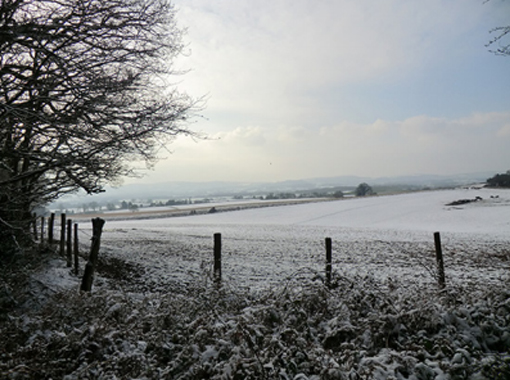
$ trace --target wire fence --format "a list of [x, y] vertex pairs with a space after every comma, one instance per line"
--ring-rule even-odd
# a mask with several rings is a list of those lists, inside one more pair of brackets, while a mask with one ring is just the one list
[[[54, 213], [48, 218], [40, 217], [38, 226], [37, 218], [34, 218], [34, 236], [37, 240], [37, 231], [40, 230], [40, 243], [58, 245], [60, 255], [66, 258], [69, 267], [74, 266], [74, 271], [77, 276], [79, 272], [79, 257], [90, 260], [94, 243], [94, 232], [90, 233], [90, 229], [80, 229], [78, 223], [73, 223], [72, 220], [66, 218], [66, 214], [60, 214], [58, 219]], [[213, 237], [213, 277], [216, 284], [220, 285], [222, 281], [222, 237], [220, 233], [216, 233]], [[436, 256], [436, 268], [429, 268], [431, 273], [435, 277], [440, 288], [445, 288], [444, 263], [439, 232], [435, 232], [434, 237]], [[325, 255], [324, 276], [324, 282], [327, 287], [332, 287], [332, 239], [327, 236], [324, 240]], [[88, 257], [85, 253], [80, 254], [80, 241], [91, 241], [91, 252]], [[55, 239], [55, 230], [59, 231], [60, 240]], [[95, 217], [92, 221], [94, 225], [94, 220], [103, 220]], [[70, 232], [73, 227], [74, 235]], [[46, 221], [47, 226], [45, 231]]]

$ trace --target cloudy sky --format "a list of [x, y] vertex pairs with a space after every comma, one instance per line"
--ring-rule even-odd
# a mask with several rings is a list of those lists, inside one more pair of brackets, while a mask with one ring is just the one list
[[187, 74], [176, 79], [178, 88], [195, 97], [207, 95], [207, 108], [191, 127], [208, 135], [210, 139], [202, 142], [182, 137], [169, 146], [173, 153], [163, 160], [144, 178], [144, 182], [225, 180], [232, 181], [272, 181], [330, 176], [355, 175], [375, 177], [422, 174], [454, 174], [484, 171], [505, 171], [510, 169], [510, 58], [491, 54], [485, 45], [494, 36], [488, 32], [496, 26], [510, 25], [510, 0], [424, 0], [174, 0], [179, 24], [188, 30], [185, 40], [188, 54], [177, 61], [175, 67], [190, 70]]

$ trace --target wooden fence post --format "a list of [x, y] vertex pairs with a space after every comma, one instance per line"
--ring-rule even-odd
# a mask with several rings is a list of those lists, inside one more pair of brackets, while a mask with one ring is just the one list
[[93, 277], [94, 273], [97, 263], [100, 246], [100, 241], [103, 227], [105, 223], [105, 219], [97, 218], [92, 219], [93, 231], [92, 241], [91, 245], [91, 249], [88, 261], [86, 265], [80, 289], [83, 291], [91, 291], [92, 287]]
[[41, 216], [41, 239], [40, 243], [43, 244], [44, 242], [44, 234], [45, 230], [44, 232], [45, 224], [45, 217], [43, 216]]
[[38, 214], [34, 213], [32, 215], [32, 222], [33, 228], [34, 240], [37, 241], [38, 239], [37, 222], [37, 215]]
[[217, 284], [221, 284], [221, 275], [222, 277], [221, 270], [221, 234], [219, 233], [215, 233], [214, 236], [214, 279]]
[[74, 257], [74, 271], [77, 276], [79, 273], [79, 251], [78, 232], [78, 225], [76, 222], [74, 225], [74, 253], [73, 251]]
[[329, 289], [331, 286], [332, 264], [332, 241], [329, 237], [325, 239], [326, 253], [326, 285]]
[[51, 213], [49, 221], [48, 230], [48, 242], [50, 245], [53, 244], [54, 236], [54, 227], [55, 213]]
[[444, 264], [441, 244], [440, 233], [435, 231], [434, 236], [436, 255], [436, 259], [438, 270], [438, 284], [440, 288], [444, 288], [445, 286], [445, 279]]
[[67, 223], [67, 244], [66, 248], [67, 260], [67, 267], [72, 267], [72, 220], [68, 218]]
[[65, 256], [65, 243], [66, 235], [65, 237], [66, 227], [66, 215], [67, 214], [63, 213], [61, 215], [61, 225], [60, 244], [60, 254], [61, 256]]

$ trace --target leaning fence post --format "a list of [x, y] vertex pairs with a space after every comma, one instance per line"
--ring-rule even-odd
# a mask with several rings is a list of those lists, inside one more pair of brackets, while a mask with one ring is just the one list
[[438, 270], [438, 284], [440, 288], [444, 288], [445, 286], [445, 279], [444, 264], [441, 244], [440, 233], [435, 231], [434, 236], [436, 255], [436, 259]]
[[214, 236], [214, 280], [218, 285], [221, 281], [221, 233], [215, 233]]
[[72, 267], [72, 220], [68, 218], [67, 223], [67, 243], [66, 247], [67, 261], [67, 267]]
[[53, 244], [54, 234], [54, 227], [55, 213], [51, 213], [49, 221], [48, 230], [48, 242], [50, 245]]
[[79, 252], [78, 233], [78, 225], [76, 222], [74, 225], [74, 253], [73, 251], [74, 257], [74, 271], [77, 276], [79, 273]]
[[326, 253], [326, 285], [329, 289], [331, 286], [332, 264], [332, 239], [328, 237], [328, 238], [325, 239]]
[[80, 289], [83, 291], [91, 291], [92, 287], [93, 277], [98, 258], [99, 251], [100, 247], [100, 241], [103, 227], [105, 223], [105, 220], [98, 218], [94, 218], [92, 221], [93, 228], [93, 232], [90, 255], [89, 254], [89, 259], [86, 265]]
[[66, 227], [66, 215], [67, 214], [63, 213], [61, 215], [61, 225], [60, 244], [60, 254], [61, 256], [65, 256], [65, 241], [66, 235], [65, 237]]

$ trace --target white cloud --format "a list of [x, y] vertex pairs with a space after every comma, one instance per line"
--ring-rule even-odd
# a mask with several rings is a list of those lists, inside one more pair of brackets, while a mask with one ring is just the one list
[[[462, 66], [478, 53], [490, 55], [484, 48], [494, 13], [498, 5], [493, 2], [484, 5], [478, 0], [432, 0], [428, 1], [374, 0], [258, 0], [248, 1], [226, 0], [176, 0], [179, 24], [189, 27], [190, 56], [177, 62], [179, 68], [192, 68], [191, 72], [183, 77], [179, 88], [197, 96], [208, 94], [210, 99], [197, 128], [209, 134], [212, 140], [196, 142], [180, 138], [170, 148], [176, 153], [157, 166], [157, 174], [183, 180], [273, 180], [331, 175], [356, 174], [373, 176], [424, 173], [443, 174], [491, 169], [509, 161], [510, 115], [497, 109], [477, 108], [479, 87], [468, 87], [474, 100], [464, 110], [463, 92], [454, 87], [442, 88], [439, 81], [458, 75], [452, 83], [469, 82], [472, 78], [461, 73]], [[469, 115], [456, 117], [434, 109], [448, 109], [450, 103], [461, 104], [454, 115]], [[468, 73], [490, 70], [482, 66]]]
[[510, 122], [509, 124], [503, 125], [498, 131], [497, 135], [503, 137], [510, 137]]
[[213, 3], [204, 0], [191, 2], [177, 2], [180, 23], [189, 27], [189, 39], [192, 53], [189, 62], [201, 87], [219, 97], [226, 97], [237, 102], [242, 101], [242, 97], [236, 97], [235, 92], [240, 90], [244, 93], [257, 92], [259, 96], [282, 96], [301, 89], [334, 83], [338, 84], [361, 80], [374, 80], [389, 75], [395, 75], [422, 65], [430, 65], [437, 56], [460, 48], [452, 43], [474, 25], [480, 11], [477, 1], [454, 0], [447, 3], [443, 1], [411, 2], [401, 0], [319, 1], [262, 0], [254, 1], [217, 1]]
[[[483, 49], [483, 37], [473, 45], [470, 41], [469, 32], [479, 25], [484, 14], [490, 10], [489, 6], [483, 7], [478, 0], [432, 0], [424, 2], [412, 2], [401, 0], [361, 1], [339, 0], [257, 0], [251, 1], [221, 0], [212, 2], [205, 0], [176, 0], [180, 25], [188, 27], [189, 56], [177, 62], [179, 68], [188, 68], [192, 71], [182, 77], [179, 87], [195, 96], [208, 95], [209, 99], [204, 115], [211, 120], [201, 129], [212, 134], [222, 130], [257, 125], [267, 128], [279, 125], [300, 125], [305, 127], [329, 125], [355, 112], [361, 115], [374, 109], [374, 120], [388, 115], [377, 115], [377, 105], [362, 104], [365, 95], [362, 91], [351, 94], [347, 89], [360, 84], [364, 86], [394, 84], [414, 78], [422, 70], [429, 69], [464, 53], [474, 45]], [[386, 107], [383, 112], [401, 112], [398, 99], [391, 107]], [[356, 111], [349, 108], [349, 97], [355, 97]], [[335, 98], [348, 100], [335, 105]]]
[[236, 145], [238, 144], [244, 146], [257, 146], [264, 145], [266, 139], [265, 138], [262, 129], [259, 127], [238, 127], [231, 131], [222, 132], [215, 134], [211, 136], [212, 140], [218, 139], [223, 145]]
[[476, 114], [456, 119], [437, 118], [421, 116], [399, 121], [378, 120], [373, 123], [364, 124], [345, 122], [323, 127], [315, 131], [297, 126], [281, 126], [273, 129], [258, 127], [240, 128], [221, 134], [222, 139], [196, 142], [179, 138], [174, 147], [175, 155], [157, 165], [157, 172], [168, 172], [175, 179], [232, 180], [256, 181], [343, 175], [387, 176], [418, 173], [445, 174], [497, 170], [510, 162], [510, 152], [507, 148], [510, 143], [510, 113], [498, 113]]

